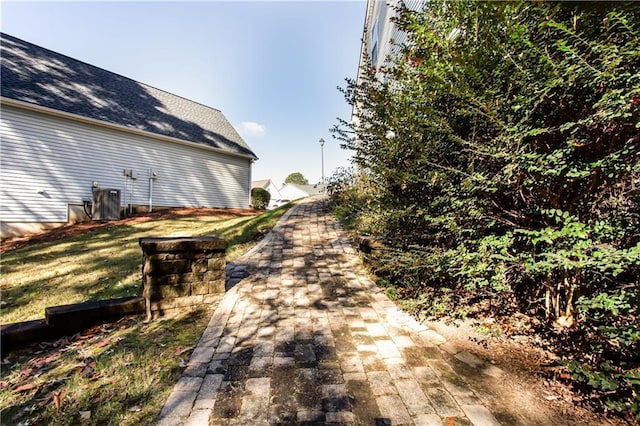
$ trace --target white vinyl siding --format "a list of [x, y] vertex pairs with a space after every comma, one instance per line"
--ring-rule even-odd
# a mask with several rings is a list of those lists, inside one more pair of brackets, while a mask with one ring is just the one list
[[[249, 205], [250, 159], [149, 137], [3, 105], [0, 123], [0, 220], [7, 222], [67, 222], [68, 204], [81, 204], [83, 198], [91, 198], [92, 181], [97, 181], [101, 188], [121, 189], [121, 205], [149, 205], [149, 167], [157, 171], [157, 178], [153, 183], [153, 205], [171, 207], [218, 207], [243, 208]], [[137, 177], [133, 184], [133, 195], [130, 180], [125, 191], [124, 169], [132, 169]]]
[[[407, 41], [407, 34], [397, 28], [397, 27], [390, 19], [395, 16], [395, 8], [401, 3], [400, 0], [370, 0], [369, 7], [370, 11], [365, 24], [365, 31], [369, 32], [369, 37], [364, 38], [368, 43], [369, 55], [372, 62], [372, 66], [378, 69], [383, 66], [392, 66], [394, 57], [398, 55], [399, 51], [398, 47]], [[426, 4], [426, 0], [404, 0], [404, 4], [411, 10], [422, 10]], [[391, 62], [387, 61], [391, 58]]]

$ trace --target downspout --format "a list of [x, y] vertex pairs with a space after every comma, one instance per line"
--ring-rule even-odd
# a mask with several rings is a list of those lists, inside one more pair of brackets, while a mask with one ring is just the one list
[[[123, 202], [124, 200], [125, 206], [124, 211], [124, 215], [126, 218], [127, 212], [127, 192], [128, 174], [126, 168], [123, 172], [124, 176], [124, 187], [122, 197]], [[122, 200], [121, 203], [122, 205]]]
[[131, 216], [133, 213], [133, 204], [134, 186], [134, 179], [132, 175], [131, 180], [131, 186], [130, 197], [129, 210]]
[[149, 206], [149, 212], [153, 212], [153, 181], [156, 177], [157, 175], [155, 171], [151, 168], [148, 169], [149, 177], [149, 202], [148, 200]]
[[255, 160], [251, 159], [249, 163], [248, 178], [248, 208], [252, 207], [251, 191], [252, 183], [252, 167]]

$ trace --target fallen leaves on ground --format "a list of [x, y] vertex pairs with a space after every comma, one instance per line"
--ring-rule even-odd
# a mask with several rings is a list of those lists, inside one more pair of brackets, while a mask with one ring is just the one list
[[191, 346], [186, 348], [178, 347], [174, 352], [174, 356], [179, 356], [195, 348], [193, 347], [195, 346]]
[[[51, 342], [39, 342], [15, 351], [2, 360], [3, 370], [3, 379], [0, 383], [0, 389], [9, 389], [15, 394], [32, 394], [36, 409], [52, 402], [57, 412], [61, 409], [65, 396], [65, 392], [56, 389], [74, 375], [78, 374], [92, 381], [98, 380], [101, 376], [96, 370], [97, 363], [96, 358], [99, 354], [94, 355], [95, 349], [102, 350], [118, 340], [109, 335], [113, 332], [137, 323], [138, 319], [134, 317], [125, 317], [114, 323], [98, 325], [71, 336], [66, 336]], [[72, 352], [80, 355], [75, 365], [69, 356]], [[70, 364], [58, 373], [54, 371], [47, 376], [47, 372], [64, 366]], [[20, 365], [19, 370], [11, 372], [11, 365]]]
[[17, 386], [14, 390], [14, 392], [18, 393], [23, 392], [27, 392], [37, 388], [37, 387], [35, 384], [31, 383], [26, 383], [28, 384], [23, 384], [19, 386]]
[[56, 409], [56, 411], [60, 411], [61, 406], [61, 402], [64, 397], [65, 393], [64, 391], [60, 391], [56, 392], [53, 392], [52, 397], [54, 405]]

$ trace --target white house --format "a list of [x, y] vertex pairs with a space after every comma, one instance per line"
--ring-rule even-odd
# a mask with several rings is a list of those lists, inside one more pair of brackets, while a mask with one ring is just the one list
[[[1, 47], [0, 136], [0, 216], [2, 236], [22, 234], [82, 219], [85, 210], [91, 213], [92, 203], [99, 192], [119, 196], [119, 210], [138, 208], [151, 209], [161, 207], [217, 207], [244, 208], [250, 205], [251, 167], [257, 157], [220, 111], [4, 34], [0, 34]], [[189, 78], [177, 74], [175, 78]]]
[[365, 58], [368, 56], [372, 66], [378, 69], [384, 65], [391, 65], [388, 61], [389, 56], [397, 54], [399, 50], [397, 45], [406, 41], [407, 35], [398, 29], [393, 20], [396, 15], [395, 9], [403, 2], [410, 10], [421, 10], [426, 3], [426, 0], [368, 0], [367, 5], [361, 52], [360, 62], [359, 67], [365, 66]]
[[289, 183], [283, 186], [280, 190], [281, 198], [288, 200], [294, 200], [314, 195], [319, 195], [325, 193], [325, 186], [321, 184], [311, 185], [305, 185]]
[[[407, 42], [407, 34], [398, 28], [393, 19], [397, 14], [396, 10], [402, 3], [411, 10], [417, 11], [423, 9], [428, 0], [367, 0], [367, 4], [357, 76], [357, 85], [361, 85], [365, 75], [364, 71], [370, 67], [375, 69], [377, 78], [381, 77], [380, 68], [393, 66], [394, 56], [400, 53], [400, 45]], [[352, 110], [351, 122], [356, 126], [360, 123], [359, 113], [360, 105], [354, 104]], [[357, 134], [355, 143], [358, 144]]]

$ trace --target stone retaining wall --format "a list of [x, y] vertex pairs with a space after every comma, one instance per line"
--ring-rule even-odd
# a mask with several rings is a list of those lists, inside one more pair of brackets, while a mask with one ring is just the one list
[[225, 289], [225, 252], [228, 244], [225, 240], [215, 237], [170, 237], [166, 238], [142, 238], [138, 241], [142, 249], [144, 258], [142, 274], [143, 286], [143, 296], [146, 302], [147, 320], [163, 316], [173, 316], [183, 310], [192, 309], [200, 305], [213, 302]]

